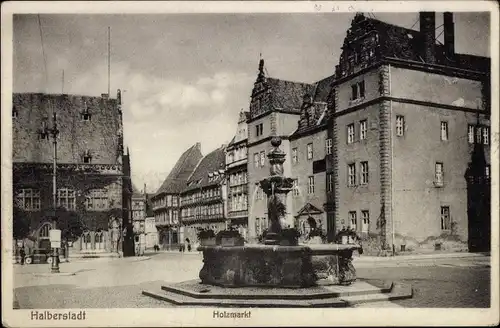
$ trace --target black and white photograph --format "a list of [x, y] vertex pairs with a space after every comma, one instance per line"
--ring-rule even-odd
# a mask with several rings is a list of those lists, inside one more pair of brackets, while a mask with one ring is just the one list
[[2, 268], [3, 322], [6, 326], [284, 326], [389, 325], [498, 324], [498, 69], [498, 4], [490, 1], [402, 2], [190, 2], [43, 2], [27, 4], [12, 2], [2, 6]]

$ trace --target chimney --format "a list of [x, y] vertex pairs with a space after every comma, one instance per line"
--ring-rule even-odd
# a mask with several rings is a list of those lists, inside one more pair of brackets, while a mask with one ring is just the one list
[[453, 14], [450, 12], [445, 12], [444, 15], [444, 40], [445, 52], [447, 56], [451, 59], [453, 56], [455, 52], [454, 43], [455, 43], [454, 34], [454, 29]]
[[423, 45], [424, 49], [423, 58], [426, 63], [435, 64], [435, 49], [436, 45], [435, 36], [435, 12], [420, 12], [419, 15], [420, 27], [420, 31], [423, 37]]

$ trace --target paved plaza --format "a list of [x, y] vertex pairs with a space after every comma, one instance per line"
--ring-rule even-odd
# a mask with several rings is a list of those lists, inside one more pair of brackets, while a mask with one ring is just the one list
[[[197, 253], [159, 253], [144, 257], [112, 259], [108, 258], [76, 261], [61, 264], [61, 273], [74, 273], [74, 275], [47, 275], [50, 270], [49, 265], [14, 265], [14, 307], [23, 309], [44, 308], [149, 308], [172, 307], [170, 304], [141, 295], [141, 290], [159, 290], [162, 284], [178, 282], [197, 278], [202, 265], [202, 255]], [[490, 291], [490, 267], [488, 255], [468, 257], [404, 259], [393, 258], [374, 259], [359, 257], [354, 260], [359, 279], [375, 285], [380, 285], [387, 281], [399, 281], [411, 284], [414, 289], [414, 298], [384, 303], [375, 303], [360, 305], [364, 307], [489, 307]]]

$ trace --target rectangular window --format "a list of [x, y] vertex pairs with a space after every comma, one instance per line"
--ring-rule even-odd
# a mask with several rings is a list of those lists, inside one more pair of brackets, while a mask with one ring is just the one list
[[332, 192], [333, 190], [333, 173], [327, 173], [327, 192]]
[[298, 196], [299, 194], [299, 186], [298, 179], [294, 179], [293, 188], [293, 196]]
[[443, 176], [443, 163], [437, 162], [436, 161], [435, 168], [435, 181], [434, 181], [436, 186], [443, 186], [444, 181]]
[[357, 213], [355, 211], [351, 211], [348, 213], [349, 217], [349, 228], [353, 230], [356, 230], [357, 222]]
[[476, 142], [480, 144], [482, 141], [482, 128], [480, 127], [476, 127]]
[[367, 120], [364, 120], [360, 121], [360, 140], [365, 140], [367, 137]]
[[441, 206], [441, 230], [451, 230], [451, 224], [450, 211], [449, 206]]
[[257, 200], [261, 200], [262, 198], [262, 189], [258, 186], [256, 186], [257, 189], [256, 194], [256, 198]]
[[468, 140], [469, 144], [473, 144], [474, 143], [475, 127], [472, 125], [468, 125]]
[[359, 97], [362, 98], [365, 96], [365, 82], [364, 80], [358, 83], [359, 94]]
[[351, 100], [354, 100], [362, 98], [365, 96], [365, 84], [364, 80], [355, 84], [351, 85], [351, 89], [352, 93]]
[[356, 168], [354, 163], [350, 164], [348, 164], [348, 186], [355, 186], [356, 184]]
[[362, 216], [361, 217], [361, 231], [366, 233], [367, 232], [369, 231], [369, 212], [368, 210], [365, 210], [361, 211]]
[[405, 121], [404, 116], [399, 115], [397, 116], [396, 117], [396, 135], [399, 136], [403, 136], [404, 134], [405, 125]]
[[29, 211], [33, 211], [40, 210], [40, 191], [36, 189], [26, 188], [28, 189], [21, 189], [18, 193], [16, 198], [18, 206], [22, 209]]
[[312, 160], [313, 158], [313, 145], [314, 144], [311, 143], [307, 144], [307, 158], [308, 160]]
[[483, 127], [482, 130], [482, 136], [483, 134], [482, 142], [484, 145], [488, 145], [489, 143], [489, 127]]
[[366, 161], [360, 163], [361, 165], [361, 169], [360, 184], [364, 185], [368, 184], [369, 179], [368, 162]]
[[257, 218], [255, 220], [255, 226], [256, 236], [260, 236], [261, 233], [260, 228], [260, 220], [261, 219]]
[[351, 99], [352, 100], [354, 100], [358, 98], [358, 85], [356, 84], [352, 84], [354, 85], [351, 85], [352, 92]]
[[309, 176], [308, 179], [308, 193], [310, 194], [314, 194], [315, 189], [314, 180], [314, 176]]
[[488, 180], [490, 177], [490, 165], [487, 165], [485, 168], [485, 176]]
[[106, 190], [102, 189], [93, 189], [88, 192], [88, 193], [86, 197], [86, 208], [89, 210], [100, 210], [107, 209], [108, 207], [108, 196]]
[[63, 207], [69, 210], [73, 210], [76, 209], [76, 204], [75, 191], [71, 189], [66, 188], [62, 188], [58, 190], [58, 206]]
[[260, 163], [261, 167], [264, 167], [265, 165], [265, 151], [261, 151], [260, 154]]
[[441, 140], [443, 141], [447, 141], [448, 139], [448, 123], [443, 121], [441, 123]]
[[328, 138], [330, 139], [326, 139], [325, 145], [326, 149], [326, 154], [328, 155], [332, 154], [332, 139]]
[[257, 168], [259, 167], [260, 159], [259, 153], [254, 153], [254, 167]]
[[350, 144], [354, 142], [355, 132], [354, 124], [350, 124], [348, 125], [347, 126], [347, 143]]
[[298, 163], [298, 159], [297, 148], [293, 148], [292, 151], [292, 163], [294, 164]]
[[257, 124], [256, 127], [256, 136], [259, 136], [263, 134], [263, 123], [259, 123], [261, 124]]

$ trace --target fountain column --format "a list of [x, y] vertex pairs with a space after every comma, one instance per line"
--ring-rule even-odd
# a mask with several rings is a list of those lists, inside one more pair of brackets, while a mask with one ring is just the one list
[[286, 219], [286, 198], [288, 193], [292, 190], [293, 184], [293, 179], [284, 177], [284, 171], [283, 164], [285, 161], [286, 153], [279, 148], [281, 144], [281, 139], [278, 137], [273, 137], [271, 141], [273, 148], [267, 155], [270, 163], [270, 176], [260, 181], [260, 185], [267, 197], [268, 216], [270, 224], [264, 243], [268, 245], [276, 245], [280, 244], [280, 234], [284, 226]]

